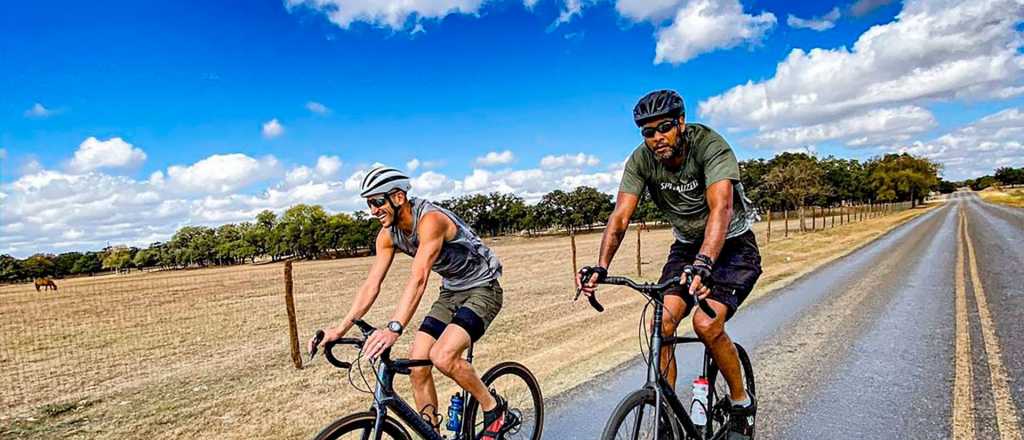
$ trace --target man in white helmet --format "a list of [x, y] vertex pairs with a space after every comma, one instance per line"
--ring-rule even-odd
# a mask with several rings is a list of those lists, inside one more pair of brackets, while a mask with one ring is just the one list
[[[411, 274], [390, 321], [386, 327], [373, 332], [364, 345], [364, 354], [373, 359], [394, 344], [411, 320], [424, 293], [430, 271], [436, 272], [443, 278], [440, 295], [416, 333], [409, 359], [430, 359], [435, 366], [473, 396], [484, 411], [484, 431], [479, 438], [493, 440], [519, 422], [501, 397], [489, 392], [471, 365], [461, 354], [481, 336], [502, 307], [502, 290], [498, 282], [502, 269], [501, 263], [464, 222], [451, 212], [422, 199], [408, 197], [410, 182], [408, 177], [396, 169], [377, 165], [362, 180], [360, 195], [365, 198], [371, 213], [383, 224], [376, 238], [376, 256], [367, 278], [360, 288], [349, 311], [340, 324], [326, 330], [322, 344], [342, 338], [352, 326], [354, 320], [362, 318], [374, 303], [393, 260], [396, 249], [413, 257]], [[438, 399], [430, 367], [412, 368], [411, 380], [417, 409], [438, 429], [441, 424], [437, 413]]]

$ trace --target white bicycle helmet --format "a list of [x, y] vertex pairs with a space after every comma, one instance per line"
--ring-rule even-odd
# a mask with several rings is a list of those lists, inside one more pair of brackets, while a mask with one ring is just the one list
[[382, 165], [372, 168], [366, 175], [362, 181], [361, 187], [360, 196], [364, 198], [378, 194], [387, 194], [395, 190], [401, 190], [407, 193], [411, 187], [410, 178], [400, 171], [394, 168]]

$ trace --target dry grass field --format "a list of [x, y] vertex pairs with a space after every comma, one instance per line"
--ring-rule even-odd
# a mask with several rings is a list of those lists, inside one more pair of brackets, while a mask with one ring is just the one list
[[[283, 264], [275, 264], [59, 280], [58, 292], [37, 292], [28, 284], [0, 288], [0, 438], [65, 438], [114, 439], [138, 438], [307, 439], [332, 419], [351, 410], [368, 406], [368, 397], [350, 388], [346, 376], [319, 359], [300, 371], [291, 365], [283, 292]], [[598, 315], [583, 301], [572, 303], [572, 268], [568, 237], [496, 239], [490, 242], [504, 263], [505, 307], [475, 351], [480, 371], [502, 360], [516, 360], [532, 368], [549, 398], [636, 356], [636, 328], [643, 303], [637, 294], [607, 287], [599, 293], [607, 311]], [[765, 295], [775, 288], [866, 243], [895, 226], [927, 211], [916, 209], [783, 239], [781, 230], [774, 231], [771, 243], [762, 247], [765, 272], [753, 297]], [[303, 341], [315, 330], [343, 316], [370, 263], [368, 258], [295, 263], [295, 297], [299, 332]], [[409, 258], [398, 257], [374, 310], [365, 318], [372, 323], [382, 324], [393, 311], [392, 305], [407, 276]], [[672, 239], [668, 229], [643, 232], [643, 278], [657, 277]], [[631, 229], [610, 272], [635, 277], [636, 235]], [[600, 234], [578, 235], [580, 264], [595, 261]], [[414, 323], [418, 322], [437, 294], [438, 279], [434, 275]], [[454, 386], [438, 375], [443, 402]], [[398, 350], [404, 354], [412, 337], [400, 339]], [[406, 378], [399, 378], [399, 390], [409, 398]], [[765, 234], [763, 222], [756, 229], [762, 244]]]
[[1024, 207], [1024, 189], [1020, 188], [1016, 188], [1012, 189], [1008, 188], [1004, 189], [999, 189], [991, 187], [979, 192], [980, 197], [986, 201], [1015, 207]]

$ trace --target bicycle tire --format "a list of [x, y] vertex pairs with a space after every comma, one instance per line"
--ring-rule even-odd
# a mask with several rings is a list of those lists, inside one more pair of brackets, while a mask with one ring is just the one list
[[[345, 437], [346, 434], [372, 431], [377, 414], [372, 411], [367, 411], [349, 415], [336, 420], [319, 432], [314, 438], [314, 440], [334, 440], [359, 439], [364, 438], [362, 435]], [[411, 440], [410, 435], [401, 424], [389, 416], [384, 419], [383, 424], [383, 434], [382, 438], [396, 440]]]
[[[705, 439], [712, 439], [716, 431], [729, 422], [729, 416], [728, 387], [716, 364], [708, 357], [709, 361], [707, 366], [708, 378], [708, 401], [710, 406], [707, 417], [707, 424], [705, 428]], [[744, 379], [744, 384], [750, 396], [756, 396], [755, 380], [751, 361], [745, 349], [740, 344], [734, 343], [739, 358]], [[717, 389], [716, 385], [721, 385], [721, 390]]]
[[[653, 414], [653, 408], [656, 395], [653, 389], [642, 389], [633, 392], [623, 399], [614, 410], [605, 427], [601, 439], [606, 440], [653, 440], [653, 426], [644, 430], [642, 429], [643, 421], [643, 414]], [[661, 415], [661, 429], [658, 440], [681, 440], [685, 437], [681, 434], [679, 425], [673, 421], [671, 409], [662, 402]], [[625, 426], [626, 431], [625, 436], [620, 435], [624, 424], [636, 419], [637, 413], [639, 407], [641, 422], [638, 427], [636, 421], [629, 425]]]
[[[509, 440], [540, 440], [543, 432], [544, 412], [544, 406], [543, 397], [539, 383], [531, 372], [523, 365], [513, 362], [503, 362], [489, 369], [481, 378], [484, 384], [490, 389], [494, 384], [498, 384], [497, 392], [508, 400], [510, 409], [519, 411], [521, 422], [520, 426], [507, 434], [503, 438]], [[466, 405], [466, 413], [462, 428], [463, 438], [470, 439], [476, 438], [476, 434], [483, 428], [483, 411], [479, 409], [479, 404], [474, 398], [470, 397]], [[525, 405], [532, 405], [532, 410]], [[506, 378], [512, 383], [506, 383]]]

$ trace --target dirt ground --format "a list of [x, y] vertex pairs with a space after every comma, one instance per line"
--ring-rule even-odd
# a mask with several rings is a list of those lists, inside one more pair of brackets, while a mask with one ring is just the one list
[[[58, 280], [58, 292], [35, 292], [30, 284], [0, 288], [0, 439], [29, 438], [216, 438], [221, 439], [260, 438], [291, 439], [308, 438], [337, 416], [369, 406], [370, 397], [350, 387], [347, 376], [319, 359], [300, 371], [291, 365], [283, 292], [283, 264], [274, 264]], [[514, 360], [527, 365], [541, 382], [545, 396], [554, 396], [638, 355], [637, 327], [643, 303], [639, 295], [617, 287], [599, 291], [606, 313], [598, 314], [583, 301], [573, 303], [572, 264], [568, 236], [536, 238], [504, 238], [488, 240], [504, 263], [504, 309], [476, 348], [476, 367], [481, 371], [500, 361]], [[763, 221], [755, 227], [762, 247], [764, 273], [750, 301], [866, 243], [927, 209], [913, 209], [809, 233], [784, 235], [776, 229], [767, 245]], [[300, 338], [303, 342], [316, 330], [343, 316], [372, 259], [359, 258], [294, 264], [295, 298]], [[380, 325], [387, 320], [408, 273], [408, 257], [399, 256], [367, 321]], [[645, 280], [657, 278], [672, 239], [670, 230], [642, 232], [642, 269]], [[636, 278], [636, 233], [631, 228], [610, 272]], [[579, 263], [594, 262], [601, 234], [577, 235]], [[437, 294], [439, 280], [434, 274], [413, 325], [417, 325]], [[454, 384], [436, 373], [443, 411]], [[406, 335], [397, 344], [397, 353], [405, 353], [412, 336]], [[396, 380], [401, 393], [411, 400], [406, 378]]]

